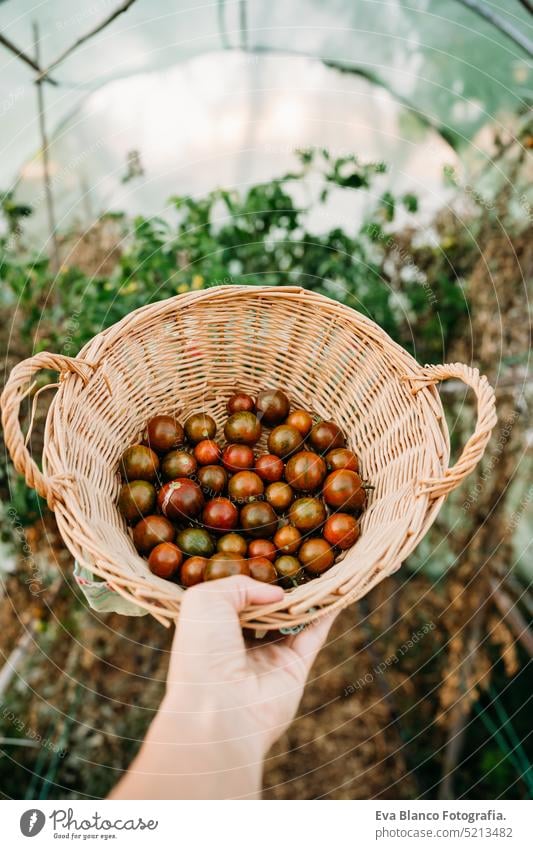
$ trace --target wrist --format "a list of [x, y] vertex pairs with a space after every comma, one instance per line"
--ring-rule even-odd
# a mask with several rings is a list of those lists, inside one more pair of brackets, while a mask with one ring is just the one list
[[207, 704], [198, 704], [198, 709], [191, 712], [176, 693], [166, 695], [151, 726], [142, 749], [138, 757], [144, 769], [147, 763], [162, 777], [166, 776], [172, 788], [168, 790], [171, 798], [258, 798], [261, 791], [264, 747], [258, 734], [247, 734], [242, 722], [242, 710], [221, 710]]
[[270, 746], [265, 731], [257, 720], [257, 716], [248, 710], [242, 699], [235, 695], [235, 691], [227, 688], [217, 694], [216, 687], [194, 687], [183, 685], [167, 691], [161, 703], [157, 716], [162, 722], [166, 721], [172, 728], [172, 734], [182, 741], [198, 744], [215, 744], [249, 752], [259, 761], [263, 760]]

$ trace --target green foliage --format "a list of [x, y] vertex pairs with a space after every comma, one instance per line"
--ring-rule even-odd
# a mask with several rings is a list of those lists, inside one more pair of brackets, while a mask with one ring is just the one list
[[17, 236], [21, 234], [22, 230], [22, 226], [21, 219], [28, 217], [32, 214], [32, 209], [30, 206], [16, 202], [13, 191], [9, 191], [0, 196], [0, 207], [3, 218], [6, 222], [8, 231], [11, 236]]
[[15, 526], [27, 527], [36, 522], [46, 508], [46, 502], [32, 489], [28, 487], [23, 477], [17, 474], [10, 463], [0, 465], [0, 487], [8, 493], [10, 499], [0, 504], [0, 540], [11, 542], [17, 534], [14, 532]]
[[[46, 259], [21, 261], [4, 241], [1, 262], [3, 276], [23, 316], [22, 331], [35, 351], [47, 346], [72, 355], [95, 334], [138, 307], [188, 290], [231, 283], [254, 285], [294, 284], [324, 293], [367, 314], [409, 350], [414, 351], [411, 321], [417, 321], [417, 355], [428, 362], [442, 357], [442, 349], [467, 310], [463, 291], [450, 265], [441, 256], [430, 289], [416, 279], [402, 279], [386, 265], [397, 239], [393, 228], [399, 206], [413, 214], [419, 205], [416, 196], [408, 193], [398, 199], [386, 189], [374, 200], [376, 181], [382, 181], [387, 167], [382, 163], [361, 164], [354, 155], [333, 159], [327, 151], [301, 150], [295, 171], [241, 193], [218, 188], [201, 198], [177, 195], [169, 200], [176, 214], [170, 219], [138, 217], [129, 223], [118, 213], [113, 217], [124, 220], [126, 248], [111, 276], [104, 278], [90, 275], [75, 268], [62, 268], [54, 281]], [[323, 233], [310, 226], [310, 213], [320, 207], [334, 208], [337, 192], [366, 192], [366, 207], [370, 209], [362, 226], [347, 230], [336, 226]], [[408, 248], [402, 262], [413, 265], [415, 251]], [[299, 206], [294, 198], [303, 194], [311, 199]], [[47, 300], [53, 282], [57, 298]]]

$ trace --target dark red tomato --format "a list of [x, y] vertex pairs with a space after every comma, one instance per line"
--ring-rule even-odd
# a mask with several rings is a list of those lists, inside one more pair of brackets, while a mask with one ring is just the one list
[[300, 531], [306, 533], [316, 529], [326, 520], [326, 510], [321, 500], [317, 498], [307, 497], [295, 500], [289, 509], [289, 520]]
[[299, 559], [291, 555], [283, 555], [275, 561], [275, 569], [280, 579], [285, 579], [282, 583], [286, 586], [291, 586], [294, 582], [301, 574], [302, 567]]
[[222, 536], [217, 543], [217, 550], [220, 552], [239, 555], [243, 557], [246, 555], [248, 546], [244, 537], [237, 533], [230, 533]]
[[215, 437], [217, 428], [215, 420], [210, 416], [204, 413], [197, 413], [188, 417], [185, 423], [184, 428], [186, 437], [192, 444], [196, 444], [206, 439], [212, 440]]
[[204, 572], [208, 561], [205, 557], [195, 556], [189, 558], [183, 562], [180, 572], [180, 583], [185, 587], [190, 587], [204, 581]]
[[320, 575], [332, 566], [335, 558], [333, 550], [325, 539], [319, 537], [306, 540], [299, 549], [298, 556], [301, 563], [308, 572], [314, 575]]
[[197, 462], [194, 456], [186, 451], [182, 450], [170, 451], [162, 460], [161, 467], [162, 474], [165, 480], [174, 480], [180, 477], [188, 477], [193, 475], [197, 469]]
[[238, 555], [221, 552], [218, 552], [209, 559], [204, 572], [204, 580], [207, 581], [228, 577], [235, 575], [249, 575], [249, 568], [246, 559]]
[[324, 454], [335, 448], [340, 448], [345, 446], [345, 438], [343, 433], [337, 424], [331, 421], [321, 421], [313, 427], [309, 435], [309, 441], [312, 447], [318, 452]]
[[195, 482], [188, 478], [179, 478], [165, 484], [158, 493], [158, 506], [163, 515], [172, 520], [183, 520], [196, 517], [200, 512], [204, 504], [204, 497], [200, 486]]
[[328, 518], [324, 526], [323, 533], [324, 538], [333, 546], [343, 549], [348, 549], [355, 543], [359, 536], [359, 528], [357, 520], [351, 515], [344, 513], [335, 513]]
[[221, 453], [221, 449], [215, 441], [207, 439], [199, 442], [194, 449], [194, 455], [199, 465], [203, 466], [208, 465], [214, 465], [220, 463]]
[[153, 485], [147, 481], [143, 480], [139, 480], [124, 484], [121, 488], [118, 501], [120, 511], [128, 523], [134, 523], [152, 511], [155, 504], [156, 495], [156, 491]]
[[277, 517], [272, 507], [267, 502], [256, 501], [246, 505], [241, 509], [240, 516], [241, 527], [251, 536], [258, 538], [269, 538], [273, 536], [277, 528]]
[[300, 449], [303, 443], [303, 438], [300, 432], [295, 428], [289, 425], [283, 424], [274, 428], [271, 432], [268, 437], [267, 443], [270, 453], [282, 458], [286, 458]]
[[319, 455], [310, 451], [301, 451], [291, 457], [287, 463], [285, 471], [285, 476], [287, 481], [294, 489], [305, 492], [310, 492], [320, 487], [323, 482], [327, 472], [326, 464], [323, 458]]
[[293, 501], [294, 495], [292, 488], [286, 482], [278, 481], [268, 485], [265, 492], [266, 501], [279, 513], [285, 512]]
[[276, 556], [276, 546], [270, 540], [262, 539], [253, 539], [248, 546], [248, 556], [251, 558], [261, 557], [262, 558], [266, 558], [272, 562]]
[[175, 530], [170, 521], [164, 517], [159, 515], [150, 515], [140, 521], [133, 530], [133, 542], [138, 552], [142, 554], [148, 554], [157, 544], [164, 542], [173, 542], [175, 535]]
[[353, 510], [361, 508], [365, 502], [365, 492], [362, 488], [362, 481], [359, 475], [355, 472], [345, 469], [340, 469], [329, 474], [324, 482], [323, 491], [323, 495], [324, 499], [329, 506], [336, 509], [341, 508], [344, 510]]
[[285, 525], [275, 533], [273, 540], [276, 550], [283, 554], [295, 555], [298, 550], [302, 541], [302, 536], [299, 530], [295, 527], [291, 525]]
[[215, 549], [215, 544], [213, 539], [205, 529], [196, 527], [190, 527], [181, 530], [177, 533], [176, 542], [179, 547], [187, 557], [197, 556], [208, 557], [214, 553]]
[[282, 479], [284, 471], [284, 464], [281, 459], [273, 454], [265, 454], [258, 457], [255, 463], [255, 470], [262, 480], [268, 483], [276, 482]]
[[222, 461], [225, 468], [232, 473], [253, 468], [254, 462], [254, 456], [252, 448], [250, 446], [238, 444], [227, 445], [223, 452]]
[[156, 453], [152, 449], [147, 446], [141, 445], [134, 445], [127, 449], [122, 456], [120, 466], [122, 476], [125, 481], [142, 480], [152, 482], [156, 479], [159, 468], [159, 460]]
[[313, 427], [313, 420], [310, 414], [306, 411], [299, 409], [300, 410], [295, 410], [289, 414], [285, 423], [297, 429], [305, 439]]
[[207, 502], [202, 513], [202, 521], [206, 527], [213, 531], [224, 533], [233, 529], [237, 526], [239, 517], [238, 510], [236, 506], [228, 499], [223, 497], [217, 497]]
[[236, 393], [231, 396], [227, 403], [226, 408], [229, 416], [230, 416], [237, 412], [255, 412], [255, 401], [251, 396], [244, 393]]
[[221, 466], [211, 465], [203, 466], [198, 470], [198, 480], [205, 494], [210, 498], [220, 495], [225, 490], [228, 480], [228, 475], [225, 468]]
[[235, 413], [228, 418], [224, 426], [224, 434], [228, 443], [235, 443], [249, 445], [253, 445], [260, 439], [262, 431], [261, 424], [254, 413], [245, 411]]
[[155, 546], [150, 553], [148, 560], [148, 565], [151, 572], [161, 578], [170, 579], [176, 574], [183, 560], [183, 555], [180, 549], [174, 544], [170, 542], [164, 542]]
[[339, 469], [347, 469], [356, 472], [359, 470], [359, 464], [357, 456], [349, 449], [345, 448], [337, 448], [328, 452], [325, 459], [326, 459], [327, 467], [329, 471], [335, 471]]
[[164, 454], [182, 445], [184, 441], [184, 431], [182, 426], [173, 416], [167, 415], [158, 415], [149, 420], [147, 427], [147, 436], [146, 440], [151, 449], [159, 453]]
[[272, 562], [268, 559], [264, 557], [255, 557], [248, 560], [248, 564], [250, 575], [254, 580], [267, 583], [275, 583], [277, 579], [277, 573]]
[[229, 481], [228, 488], [228, 493], [231, 498], [239, 504], [243, 504], [257, 499], [264, 493], [264, 485], [261, 479], [255, 472], [249, 471], [241, 471], [232, 476]]
[[256, 410], [259, 418], [262, 423], [270, 427], [281, 423], [287, 418], [290, 408], [290, 401], [286, 394], [280, 390], [264, 390], [258, 394], [256, 401]]

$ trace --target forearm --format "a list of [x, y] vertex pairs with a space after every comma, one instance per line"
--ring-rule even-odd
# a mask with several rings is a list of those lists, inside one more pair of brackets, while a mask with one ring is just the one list
[[162, 799], [215, 799], [260, 798], [262, 771], [262, 752], [247, 740], [233, 740], [235, 726], [232, 722], [221, 723], [219, 715], [216, 719], [204, 713], [185, 718], [166, 697], [152, 724], [139, 753], [125, 775], [109, 797], [113, 799], [157, 798]]

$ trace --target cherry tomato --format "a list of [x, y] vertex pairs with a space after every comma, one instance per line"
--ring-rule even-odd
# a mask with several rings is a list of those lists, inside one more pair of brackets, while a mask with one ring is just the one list
[[152, 511], [155, 504], [156, 495], [156, 491], [153, 485], [145, 480], [138, 480], [123, 484], [120, 491], [118, 502], [120, 511], [128, 523], [134, 523]]
[[329, 506], [333, 508], [341, 508], [345, 511], [359, 509], [364, 505], [366, 498], [361, 479], [357, 473], [347, 469], [340, 469], [329, 474], [324, 483], [323, 490], [323, 495], [324, 499]]
[[159, 453], [164, 454], [182, 445], [184, 441], [184, 430], [180, 423], [176, 420], [174, 416], [166, 415], [158, 415], [149, 420], [147, 427], [147, 436], [146, 440], [151, 449]]
[[357, 520], [351, 515], [344, 513], [335, 513], [328, 518], [324, 526], [323, 533], [324, 538], [333, 546], [336, 546], [344, 550], [349, 548], [355, 543], [359, 536], [359, 528]]
[[310, 451], [301, 451], [290, 458], [286, 466], [285, 475], [287, 481], [294, 489], [305, 492], [310, 492], [320, 487], [327, 473], [326, 463], [320, 455]]
[[194, 456], [200, 466], [219, 464], [221, 455], [221, 449], [215, 441], [208, 439], [198, 442], [194, 449]]
[[165, 484], [158, 493], [158, 506], [163, 515], [172, 520], [182, 520], [196, 517], [200, 512], [204, 504], [204, 497], [201, 489], [197, 483], [188, 478], [179, 478]]
[[224, 426], [224, 434], [228, 443], [233, 443], [249, 445], [253, 445], [260, 439], [262, 431], [261, 423], [254, 413], [243, 411], [235, 413], [228, 418]]
[[152, 482], [156, 479], [159, 468], [159, 460], [156, 453], [149, 446], [139, 445], [134, 445], [127, 449], [122, 456], [120, 466], [122, 476], [125, 481], [142, 480]]
[[158, 515], [150, 515], [140, 521], [133, 530], [133, 542], [138, 552], [142, 554], [148, 554], [158, 544], [164, 542], [173, 542], [175, 535], [175, 531], [173, 525], [165, 517]]
[[193, 475], [197, 469], [197, 462], [194, 456], [186, 451], [182, 450], [177, 450], [170, 452], [163, 457], [161, 464], [161, 469], [164, 479], [168, 481], [176, 479], [180, 477], [188, 477]]
[[267, 442], [269, 452], [281, 458], [285, 458], [301, 449], [303, 442], [303, 438], [300, 432], [295, 428], [289, 425], [283, 424], [274, 428], [269, 435]]
[[220, 495], [225, 490], [228, 480], [228, 475], [225, 468], [221, 466], [211, 465], [201, 467], [198, 471], [198, 480], [205, 494], [210, 498]]
[[211, 556], [215, 550], [215, 545], [214, 541], [208, 532], [202, 528], [191, 527], [180, 530], [177, 534], [176, 539], [177, 544], [184, 554], [188, 557], [199, 556], [207, 558]]
[[246, 555], [248, 546], [244, 537], [236, 533], [231, 533], [221, 536], [217, 543], [217, 550], [220, 552], [239, 555], [243, 557]]
[[312, 447], [320, 453], [324, 454], [335, 448], [340, 448], [345, 446], [345, 438], [343, 433], [337, 424], [331, 421], [321, 421], [313, 427], [309, 435], [309, 441]]
[[238, 555], [221, 552], [218, 552], [209, 559], [205, 568], [204, 575], [204, 581], [214, 580], [235, 575], [249, 575], [249, 568], [246, 559]]
[[299, 560], [307, 571], [314, 575], [319, 575], [328, 569], [333, 565], [335, 557], [332, 549], [329, 544], [325, 539], [319, 537], [309, 539], [304, 542], [300, 548], [298, 554]]
[[357, 456], [350, 449], [344, 448], [337, 448], [328, 452], [325, 459], [329, 471], [335, 471], [339, 469], [346, 469], [357, 472], [359, 468], [359, 464]]
[[254, 580], [267, 583], [275, 583], [277, 579], [277, 573], [272, 562], [268, 559], [264, 557], [255, 557], [248, 560], [248, 564], [250, 575]]
[[255, 538], [271, 538], [277, 529], [277, 517], [273, 509], [267, 502], [256, 501], [245, 505], [241, 510], [240, 516], [240, 520], [242, 528]]
[[287, 418], [290, 408], [290, 401], [286, 394], [280, 390], [264, 390], [258, 394], [256, 401], [256, 408], [259, 419], [266, 425], [270, 427], [278, 424], [282, 422]]
[[239, 392], [230, 397], [227, 403], [227, 411], [230, 416], [237, 412], [255, 412], [255, 401], [251, 396], [241, 392]]
[[275, 568], [281, 584], [287, 588], [295, 585], [296, 583], [301, 582], [303, 570], [300, 561], [296, 557], [289, 555], [283, 555], [275, 561]]
[[206, 439], [213, 440], [216, 434], [217, 427], [216, 423], [212, 417], [204, 413], [197, 413], [188, 417], [185, 423], [184, 428], [187, 438], [192, 444], [196, 444]]
[[266, 454], [259, 456], [255, 462], [255, 470], [262, 480], [268, 483], [279, 481], [283, 477], [284, 469], [284, 463], [280, 458], [273, 454]]
[[222, 459], [223, 466], [230, 472], [236, 472], [246, 470], [253, 468], [254, 462], [254, 456], [252, 448], [250, 446], [238, 444], [231, 444], [226, 447], [223, 452]]
[[290, 413], [285, 423], [297, 429], [305, 439], [313, 427], [313, 420], [310, 414], [306, 411], [299, 409]]
[[149, 554], [148, 565], [151, 572], [159, 577], [167, 579], [172, 578], [179, 568], [183, 560], [183, 555], [178, 546], [170, 542], [163, 542], [155, 546]]
[[294, 495], [292, 488], [286, 483], [282, 481], [278, 481], [268, 485], [265, 492], [265, 496], [266, 500], [277, 512], [281, 513], [285, 512], [293, 501]]
[[289, 509], [289, 521], [300, 531], [306, 533], [317, 529], [326, 519], [326, 510], [321, 500], [317, 498], [307, 497], [295, 500]]
[[264, 494], [264, 485], [261, 479], [255, 472], [249, 471], [241, 471], [232, 476], [228, 485], [228, 493], [231, 498], [238, 503], [243, 504], [255, 500]]
[[272, 541], [264, 539], [253, 539], [248, 546], [248, 555], [251, 559], [257, 557], [266, 558], [272, 561], [275, 559], [277, 552], [276, 547]]
[[205, 557], [195, 556], [187, 559], [182, 564], [180, 572], [180, 583], [185, 587], [190, 587], [196, 584], [203, 582], [204, 578], [204, 572], [208, 561]]
[[283, 554], [295, 555], [300, 547], [302, 540], [302, 536], [299, 530], [295, 527], [291, 525], [285, 525], [277, 531], [273, 538], [273, 542], [276, 549]]
[[237, 526], [239, 517], [238, 509], [229, 499], [222, 497], [217, 497], [207, 502], [202, 513], [202, 521], [205, 526], [211, 530], [218, 532], [224, 532], [232, 530]]

